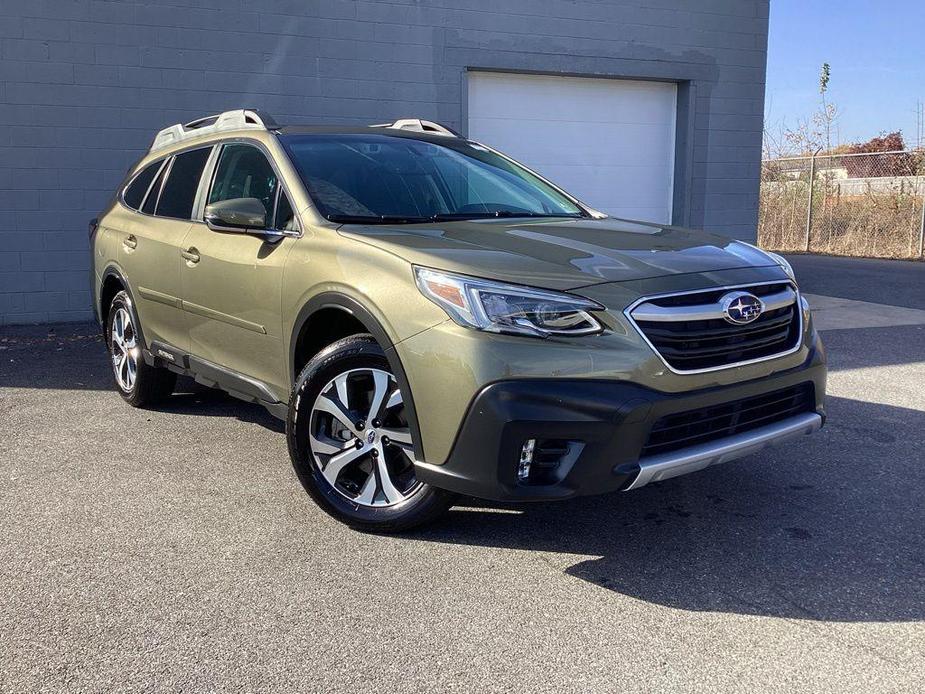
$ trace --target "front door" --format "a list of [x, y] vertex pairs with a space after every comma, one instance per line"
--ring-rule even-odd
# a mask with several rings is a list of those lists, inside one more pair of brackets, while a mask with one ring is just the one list
[[[285, 260], [296, 239], [286, 238], [271, 243], [259, 236], [241, 232], [212, 230], [204, 221], [196, 220], [184, 242], [184, 266], [182, 270], [183, 306], [188, 316], [190, 343], [189, 352], [195, 356], [265, 383], [283, 400], [288, 396], [289, 385], [283, 349], [281, 313], [281, 286]], [[291, 228], [296, 224], [285, 191], [280, 190], [279, 178], [262, 150], [250, 144], [235, 143], [222, 146], [206, 204], [236, 198], [257, 198], [267, 210], [267, 228]]]

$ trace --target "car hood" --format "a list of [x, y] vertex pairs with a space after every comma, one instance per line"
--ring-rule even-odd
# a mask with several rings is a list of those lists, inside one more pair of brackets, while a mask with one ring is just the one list
[[376, 246], [400, 256], [413, 263], [453, 272], [552, 289], [567, 290], [603, 283], [636, 280], [663, 276], [775, 265], [774, 261], [754, 247], [720, 235], [676, 227], [613, 218], [583, 219], [493, 219], [405, 225], [346, 225], [339, 228], [341, 234]]

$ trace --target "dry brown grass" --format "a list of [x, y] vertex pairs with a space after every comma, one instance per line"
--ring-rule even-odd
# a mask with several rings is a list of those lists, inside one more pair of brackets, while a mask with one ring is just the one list
[[[923, 199], [919, 196], [899, 193], [889, 194], [840, 196], [832, 194], [825, 184], [817, 184], [813, 197], [813, 214], [808, 251], [837, 255], [910, 259], [921, 259], [919, 246]], [[763, 248], [780, 251], [804, 251], [808, 190], [806, 181], [793, 181], [785, 183], [762, 184], [760, 207], [758, 239]]]

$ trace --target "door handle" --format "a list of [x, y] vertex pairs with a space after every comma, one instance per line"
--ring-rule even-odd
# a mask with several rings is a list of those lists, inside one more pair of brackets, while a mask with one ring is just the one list
[[137, 240], [134, 235], [130, 235], [123, 240], [124, 246], [129, 249], [135, 249], [137, 246]]
[[180, 251], [181, 256], [186, 260], [191, 263], [198, 263], [200, 260], [200, 255], [196, 248], [192, 247], [189, 249]]

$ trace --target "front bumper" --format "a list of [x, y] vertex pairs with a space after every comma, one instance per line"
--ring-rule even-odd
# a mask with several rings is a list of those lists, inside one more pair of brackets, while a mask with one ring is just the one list
[[[826, 370], [824, 355], [816, 342], [803, 365], [756, 380], [684, 393], [664, 393], [629, 382], [582, 379], [528, 379], [495, 382], [480, 390], [470, 406], [447, 461], [441, 465], [417, 463], [417, 478], [438, 487], [480, 498], [503, 501], [549, 500], [638, 488], [646, 484], [741, 457], [780, 440], [817, 430], [823, 425]], [[806, 412], [745, 432], [658, 455], [640, 457], [654, 424], [667, 415], [716, 406], [803, 384], [811, 385], [812, 399]], [[548, 483], [525, 483], [518, 478], [518, 462], [526, 439], [580, 442], [563, 457], [555, 473], [548, 477]]]

